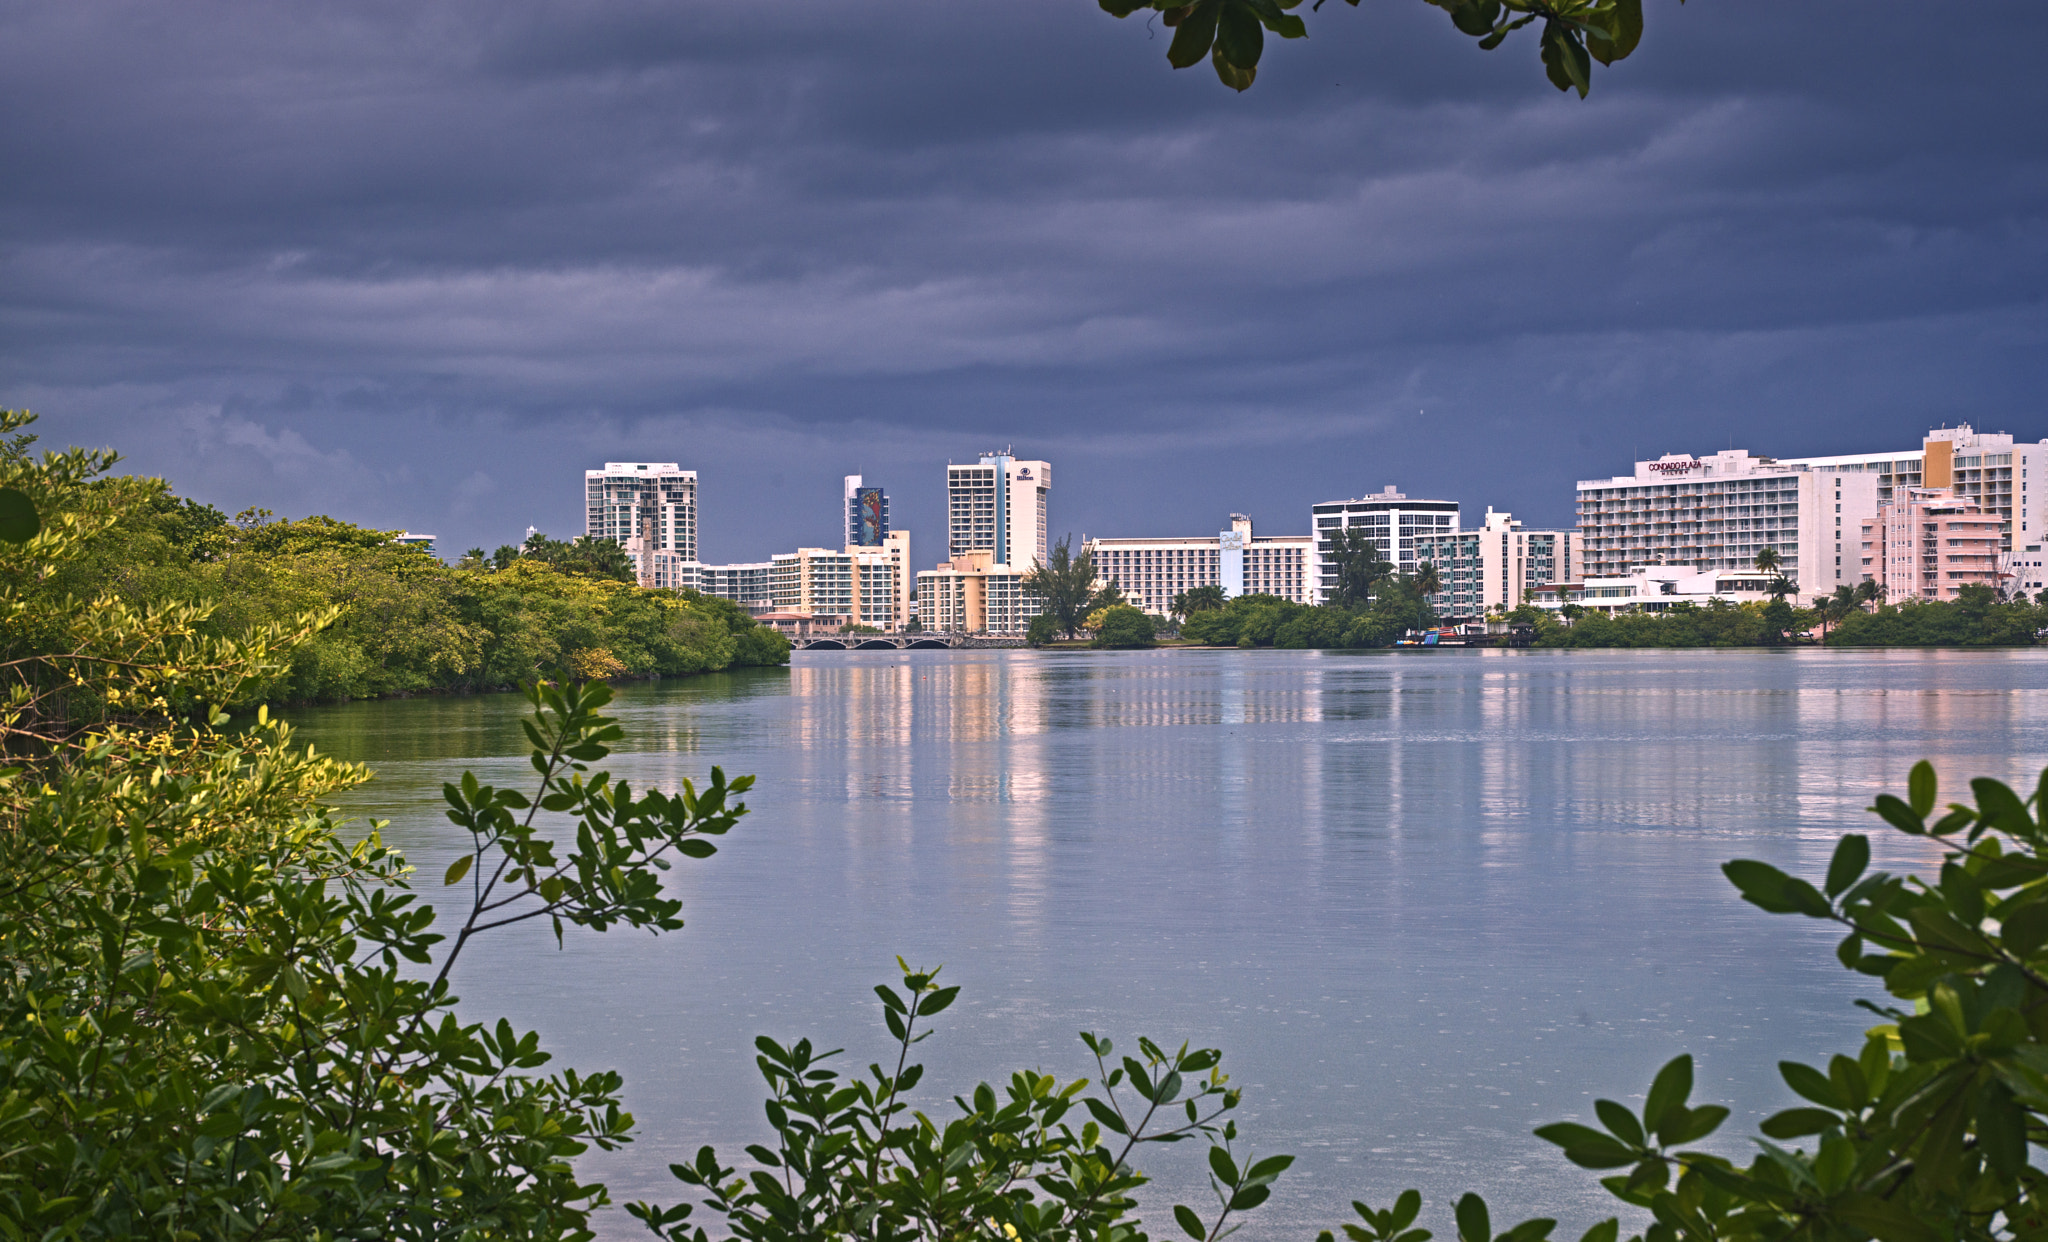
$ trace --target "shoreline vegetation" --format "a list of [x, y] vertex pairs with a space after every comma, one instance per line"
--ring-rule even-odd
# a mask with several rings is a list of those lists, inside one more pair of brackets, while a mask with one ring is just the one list
[[[1842, 610], [1797, 609], [1782, 603], [1679, 604], [1662, 613], [1583, 613], [1569, 621], [1527, 604], [1502, 619], [1534, 628], [1532, 648], [1763, 648], [1996, 647], [2036, 646], [2048, 627], [2048, 604], [2002, 599], [1989, 588], [1966, 585], [1957, 601], [1913, 601]], [[1409, 629], [1430, 629], [1437, 620], [1411, 589], [1390, 581], [1386, 600], [1376, 597], [1369, 608], [1301, 605], [1275, 596], [1248, 595], [1186, 615], [1177, 634], [1128, 631], [1058, 642], [1049, 635], [1031, 645], [1047, 649], [1179, 647], [1183, 648], [1388, 649]]]
[[[510, 690], [557, 673], [579, 679], [642, 680], [788, 663], [789, 641], [731, 602], [690, 591], [650, 590], [619, 578], [617, 565], [581, 545], [542, 539], [448, 566], [423, 549], [393, 542], [395, 534], [315, 515], [293, 522], [251, 509], [231, 519], [214, 507], [176, 496], [163, 480], [115, 475], [85, 485], [104, 525], [98, 536], [43, 576], [34, 591], [84, 601], [116, 597], [137, 608], [189, 608], [195, 636], [216, 639], [318, 613], [326, 623], [275, 667], [239, 689], [227, 709]], [[30, 437], [18, 437], [10, 452], [20, 469]]]

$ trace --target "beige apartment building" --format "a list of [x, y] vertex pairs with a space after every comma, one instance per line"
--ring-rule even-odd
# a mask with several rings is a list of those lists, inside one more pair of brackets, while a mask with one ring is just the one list
[[973, 550], [957, 556], [933, 569], [917, 573], [917, 613], [923, 630], [1010, 636], [1023, 634], [1043, 607], [1039, 595], [1024, 588], [1025, 571], [996, 561], [991, 550]]
[[900, 630], [909, 620], [903, 611], [898, 563], [882, 549], [833, 550], [822, 548], [800, 548], [792, 553], [778, 554], [771, 558], [771, 590], [774, 613], [799, 614], [828, 625], [861, 624], [889, 632]]
[[1954, 600], [1962, 586], [1973, 583], [1999, 588], [2001, 580], [2001, 540], [2005, 521], [2001, 515], [1946, 488], [1897, 488], [1891, 500], [1881, 506], [1875, 518], [1862, 524], [1862, 573], [1885, 589], [1887, 599]]

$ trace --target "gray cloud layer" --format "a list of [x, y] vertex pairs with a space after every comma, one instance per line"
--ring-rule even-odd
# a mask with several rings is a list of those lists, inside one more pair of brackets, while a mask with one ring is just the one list
[[1573, 478], [1623, 470], [1632, 454], [1741, 444], [1783, 454], [1914, 443], [1926, 425], [1964, 420], [2038, 439], [2048, 331], [2048, 91], [2035, 62], [2048, 22], [2036, 5], [1985, 3], [1942, 25], [1906, 4], [1653, 3], [1646, 46], [1580, 103], [1548, 88], [1527, 42], [1482, 54], [1414, 0], [1324, 7], [1306, 43], [1270, 46], [1263, 80], [1245, 97], [1164, 65], [1161, 33], [1075, 4], [853, 3], [40, 4], [0, 0], [0, 400], [42, 410], [48, 439], [113, 444], [202, 499], [436, 531], [450, 549], [578, 528], [578, 470], [609, 457], [676, 459], [704, 473], [706, 556], [746, 559], [833, 536], [838, 474], [858, 469], [887, 486], [925, 561], [936, 558], [942, 463], [1004, 442], [1056, 462], [1055, 527], [1097, 533], [1185, 533], [1247, 509], [1269, 530], [1305, 530], [1307, 504], [1388, 484], [1567, 523]]

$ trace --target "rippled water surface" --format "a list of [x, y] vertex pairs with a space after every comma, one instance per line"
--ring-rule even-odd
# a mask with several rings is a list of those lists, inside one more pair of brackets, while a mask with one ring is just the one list
[[[894, 955], [937, 964], [966, 991], [926, 1044], [925, 1106], [1020, 1066], [1089, 1073], [1076, 1031], [1219, 1046], [1246, 1099], [1241, 1123], [1259, 1149], [1301, 1157], [1245, 1236], [1303, 1237], [1342, 1218], [1349, 1200], [1422, 1187], [1442, 1237], [1450, 1199], [1477, 1188], [1502, 1218], [1555, 1214], [1570, 1237], [1607, 1210], [1600, 1189], [1528, 1133], [1534, 1124], [1590, 1115], [1593, 1096], [1638, 1097], [1661, 1062], [1689, 1050], [1700, 1063], [1697, 1097], [1733, 1105], [1730, 1133], [1789, 1102], [1773, 1064], [1846, 1046], [1870, 1020], [1820, 925], [1764, 915], [1734, 898], [1717, 865], [1747, 855], [1818, 874], [1838, 833], [1876, 824], [1861, 809], [1927, 756], [1954, 790], [1975, 774], [2031, 783], [2048, 750], [2048, 659], [2036, 652], [1035, 652], [799, 654], [793, 667], [625, 688], [616, 706], [631, 736], [607, 766], [639, 786], [701, 776], [713, 764], [759, 776], [751, 814], [717, 857], [670, 873], [690, 924], [678, 934], [551, 935], [521, 928], [474, 946], [456, 973], [465, 1013], [537, 1027], [562, 1066], [623, 1069], [640, 1141], [589, 1164], [619, 1199], [683, 1197], [665, 1165], [711, 1141], [731, 1156], [766, 1137], [751, 1039], [809, 1034], [865, 1066], [887, 1043], [871, 987], [892, 977]], [[439, 785], [466, 767], [501, 785], [527, 779], [516, 695], [361, 704], [296, 713], [307, 737], [380, 773], [347, 806], [383, 819], [426, 877], [436, 877], [468, 840], [440, 815]], [[1184, 1146], [1152, 1156], [1163, 1194], [1194, 1194], [1198, 1153]], [[1881, 861], [1924, 867], [1903, 842], [1880, 841]], [[605, 1237], [650, 1236], [615, 1211]]]

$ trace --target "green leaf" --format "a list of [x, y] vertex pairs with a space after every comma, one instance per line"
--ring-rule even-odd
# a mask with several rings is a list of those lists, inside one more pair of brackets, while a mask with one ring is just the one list
[[1871, 1234], [1881, 1242], [1944, 1242], [1944, 1232], [1916, 1217], [1910, 1206], [1891, 1202], [1876, 1195], [1852, 1194], [1840, 1199], [1829, 1214], [1836, 1220], [1857, 1230]]
[[1705, 1105], [1685, 1110], [1683, 1122], [1671, 1128], [1668, 1134], [1660, 1131], [1660, 1138], [1668, 1145], [1681, 1145], [1695, 1142], [1716, 1130], [1729, 1114], [1729, 1108], [1717, 1105]]
[[1683, 1108], [1693, 1087], [1693, 1061], [1689, 1054], [1682, 1054], [1666, 1064], [1657, 1074], [1647, 1096], [1642, 1118], [1652, 1132], [1661, 1132], [1665, 1123], [1665, 1115], [1675, 1108]]
[[1220, 46], [1212, 53], [1211, 61], [1220, 81], [1235, 90], [1241, 92], [1249, 88], [1254, 82], [1257, 71], [1255, 67], [1248, 67], [1235, 64], [1226, 57]]
[[1097, 1097], [1084, 1097], [1083, 1102], [1093, 1116], [1104, 1128], [1121, 1135], [1128, 1133], [1127, 1126], [1114, 1110]]
[[1470, 36], [1479, 37], [1489, 34], [1498, 19], [1500, 8], [1499, 0], [1466, 0], [1451, 9], [1450, 16], [1457, 29]]
[[1236, 1186], [1239, 1181], [1238, 1171], [1228, 1152], [1221, 1145], [1211, 1145], [1208, 1154], [1208, 1161], [1213, 1172], [1220, 1182], [1227, 1186]]
[[918, 1001], [916, 1012], [918, 1016], [934, 1015], [941, 1012], [949, 1006], [958, 995], [960, 988], [956, 986], [935, 990]]
[[1242, 69], [1256, 68], [1263, 52], [1264, 28], [1248, 4], [1226, 0], [1218, 20], [1215, 48], [1233, 66]]
[[1836, 897], [1853, 885], [1868, 866], [1870, 851], [1868, 838], [1860, 834], [1844, 835], [1836, 847], [1827, 872], [1825, 890], [1828, 897]]
[[2023, 957], [2030, 956], [2048, 940], [2048, 901], [2035, 900], [2002, 919], [2001, 937], [2007, 947]]
[[1763, 1133], [1772, 1138], [1786, 1140], [1806, 1135], [1822, 1133], [1841, 1124], [1841, 1119], [1837, 1114], [1816, 1108], [1801, 1107], [1782, 1111], [1766, 1119], [1760, 1126]]
[[1978, 778], [1969, 782], [1978, 804], [1980, 821], [1989, 826], [2017, 836], [2026, 837], [2034, 835], [2035, 827], [2022, 801], [2010, 787], [1999, 781], [1987, 778]]
[[1723, 865], [1724, 874], [1734, 883], [1745, 899], [1771, 913], [1800, 913], [1813, 917], [1829, 917], [1834, 909], [1827, 898], [1805, 881], [1788, 875], [1770, 864], [1754, 860], [1737, 859]]
[[1173, 1210], [1176, 1221], [1187, 1235], [1198, 1242], [1207, 1237], [1207, 1231], [1198, 1215], [1190, 1208], [1185, 1205], [1176, 1205]]
[[1410, 1189], [1401, 1193], [1391, 1211], [1391, 1229], [1396, 1230], [1404, 1230], [1418, 1217], [1422, 1202], [1419, 1190]]
[[1611, 64], [1630, 55], [1639, 44], [1643, 31], [1642, 0], [1616, 0], [1610, 40], [1602, 58], [1602, 64]]
[[1595, 1102], [1595, 1110], [1601, 1121], [1611, 1133], [1627, 1144], [1639, 1146], [1643, 1144], [1645, 1137], [1644, 1131], [1631, 1111], [1617, 1102], [1598, 1098]]
[[34, 505], [26, 493], [11, 487], [0, 487], [0, 540], [20, 544], [33, 539], [41, 530], [40, 518]]
[[1797, 1062], [1781, 1061], [1779, 1067], [1782, 1077], [1792, 1090], [1804, 1098], [1828, 1108], [1838, 1110], [1847, 1106], [1831, 1079], [1817, 1069]]
[[1201, 0], [1180, 21], [1167, 53], [1170, 65], [1177, 69], [1190, 67], [1209, 54], [1215, 37], [1223, 0]]
[[465, 854], [456, 859], [448, 868], [444, 877], [444, 886], [451, 886], [459, 882], [467, 874], [475, 860], [475, 854]]
[[1580, 1242], [1617, 1242], [1619, 1227], [1618, 1218], [1609, 1218], [1594, 1225], [1582, 1235]]
[[1491, 1242], [1492, 1238], [1488, 1208], [1483, 1199], [1476, 1194], [1468, 1192], [1456, 1203], [1455, 1214], [1461, 1242]]
[[1910, 809], [1914, 815], [1922, 819], [1933, 811], [1938, 799], [1936, 771], [1929, 762], [1924, 760], [1915, 764], [1909, 774], [1908, 785]]
[[1999, 1176], [2008, 1179], [2017, 1178], [2028, 1162], [2027, 1115], [2004, 1084], [1994, 1079], [1981, 1088], [1977, 1102], [1977, 1133], [1986, 1157]]
[[1928, 831], [1923, 814], [1915, 811], [1912, 807], [1895, 797], [1887, 794], [1878, 796], [1871, 810], [1899, 830], [1914, 835], [1925, 835]]

